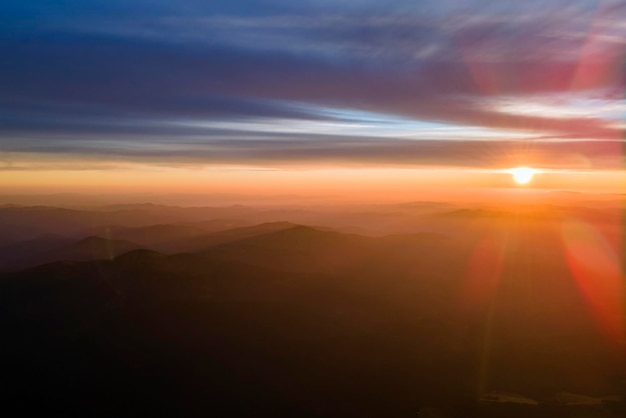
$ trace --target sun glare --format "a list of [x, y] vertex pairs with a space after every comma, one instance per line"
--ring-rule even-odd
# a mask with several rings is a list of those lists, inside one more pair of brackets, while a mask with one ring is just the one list
[[529, 183], [537, 172], [537, 170], [531, 168], [525, 167], [517, 167], [519, 168], [514, 168], [509, 171], [512, 175], [515, 182], [522, 185]]

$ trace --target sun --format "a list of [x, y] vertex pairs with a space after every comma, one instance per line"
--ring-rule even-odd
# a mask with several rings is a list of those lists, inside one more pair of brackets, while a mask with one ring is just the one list
[[537, 172], [537, 170], [532, 168], [526, 167], [519, 167], [511, 169], [507, 171], [512, 174], [514, 181], [519, 184], [522, 185], [529, 183]]

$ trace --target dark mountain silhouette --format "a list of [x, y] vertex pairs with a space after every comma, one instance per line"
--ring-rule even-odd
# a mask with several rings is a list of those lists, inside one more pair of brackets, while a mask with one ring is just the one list
[[248, 229], [244, 232], [257, 232], [261, 229], [278, 228], [276, 231], [231, 241], [209, 250], [206, 254], [211, 257], [233, 261], [243, 261], [257, 265], [291, 271], [307, 272], [305, 271], [330, 273], [339, 269], [353, 266], [374, 250], [374, 239], [366, 237], [329, 231], [321, 231], [310, 227], [285, 223], [261, 225], [254, 229]]
[[530, 417], [581, 416], [596, 418], [623, 416], [626, 373], [623, 345], [605, 336], [563, 253], [561, 228], [537, 219], [515, 224], [489, 215], [468, 229], [451, 220], [448, 235], [430, 232], [368, 237], [281, 221], [202, 234], [194, 225], [153, 224], [112, 230], [132, 234], [150, 244], [150, 238], [187, 250], [170, 254], [128, 241], [91, 236], [48, 250], [44, 243], [63, 239], [51, 235], [23, 245], [46, 250], [46, 264], [0, 275], [0, 367], [3, 374], [2, 395], [5, 405], [69, 415], [250, 416], [332, 416], [351, 417], [414, 416], [419, 412], [454, 418], [477, 417]]
[[36, 238], [3, 245], [0, 249], [0, 268], [6, 269], [10, 269], [18, 267], [25, 267], [33, 264], [37, 258], [54, 250], [71, 244], [73, 240], [56, 234], [45, 234]]
[[107, 228], [112, 226], [131, 227], [140, 227], [161, 224], [174, 224], [194, 221], [198, 222], [222, 218], [230, 218], [237, 215], [248, 215], [254, 212], [251, 208], [216, 208], [206, 207], [188, 208], [152, 205], [124, 205], [120, 207], [112, 207], [101, 209], [81, 210], [41, 206], [23, 207], [6, 207], [0, 208], [0, 235], [2, 242], [11, 243], [21, 240], [32, 239], [40, 235], [47, 233], [79, 238], [91, 234], [103, 235]]
[[439, 234], [416, 234], [380, 237], [368, 237], [325, 230], [299, 225], [289, 225], [286, 229], [220, 244], [207, 250], [202, 254], [212, 260], [226, 260], [236, 262], [243, 262], [269, 268], [295, 272], [314, 272], [328, 274], [340, 273], [365, 278], [375, 275], [393, 274], [401, 276], [408, 274], [419, 274], [432, 276], [449, 273], [449, 268], [435, 269], [433, 263], [441, 262], [442, 257], [446, 257], [459, 250], [450, 247], [447, 238]]
[[240, 219], [209, 219], [211, 220], [181, 224], [186, 226], [195, 227], [201, 229], [207, 232], [215, 232], [225, 230], [238, 228], [250, 226], [254, 223]]
[[84, 261], [105, 259], [112, 259], [117, 256], [124, 253], [141, 247], [139, 245], [129, 241], [121, 240], [111, 240], [95, 236], [91, 236], [77, 241], [71, 241], [64, 239], [37, 240], [39, 251], [26, 255], [26, 249], [30, 241], [25, 243], [20, 246], [16, 247], [19, 251], [19, 257], [14, 257], [6, 261], [4, 265], [6, 269], [14, 270], [20, 268], [26, 268], [61, 260], [66, 261]]
[[109, 235], [119, 239], [132, 241], [142, 245], [151, 247], [160, 245], [172, 241], [192, 238], [207, 234], [206, 230], [194, 226], [176, 225], [170, 225], [163, 224], [159, 225], [154, 225], [132, 228], [113, 228], [109, 229]]
[[220, 244], [236, 241], [247, 238], [265, 234], [274, 231], [278, 231], [292, 227], [294, 224], [287, 222], [273, 222], [219, 231], [213, 233], [209, 233], [195, 237], [173, 240], [160, 247], [163, 251], [171, 253], [184, 252], [200, 252]]
[[60, 260], [70, 260], [79, 261], [105, 259], [112, 259], [119, 255], [140, 247], [140, 245], [126, 240], [113, 240], [95, 236], [89, 236], [73, 244], [49, 254], [47, 256], [53, 259]]

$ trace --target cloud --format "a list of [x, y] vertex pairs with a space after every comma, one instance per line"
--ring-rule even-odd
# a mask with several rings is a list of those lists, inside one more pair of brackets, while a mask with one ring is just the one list
[[170, 137], [156, 142], [153, 137], [135, 136], [123, 136], [113, 141], [103, 138], [99, 140], [79, 141], [58, 138], [54, 141], [34, 141], [25, 146], [22, 138], [9, 147], [3, 145], [5, 167], [20, 166], [21, 162], [30, 155], [56, 155], [65, 165], [68, 160], [150, 164], [170, 166], [205, 166], [229, 164], [276, 168], [318, 167], [323, 166], [388, 167], [398, 166], [407, 167], [432, 166], [499, 167], [531, 163], [543, 167], [596, 168], [613, 169], [622, 167], [625, 161], [621, 150], [622, 144], [618, 141], [574, 141], [555, 138], [548, 138], [532, 141], [515, 139], [486, 141], [478, 140], [458, 140], [382, 138], [341, 137], [330, 135], [301, 135], [294, 139], [286, 136], [272, 139], [247, 136], [206, 139], [197, 142]]
[[[597, 113], [595, 108], [614, 108], [623, 102], [624, 27], [619, 3], [600, 7], [593, 2], [470, 2], [416, 2], [393, 1], [381, 15], [379, 2], [303, 2], [300, 6], [273, 1], [264, 8], [251, 2], [184, 2], [158, 1], [151, 13], [143, 13], [144, 3], [113, 1], [94, 14], [89, 1], [73, 8], [73, 15], [47, 4], [48, 19], [42, 20], [31, 6], [4, 6], [5, 15], [16, 17], [0, 31], [0, 91], [0, 144], [7, 150], [73, 153], [72, 149], [107, 154], [158, 155], [165, 149], [173, 156], [187, 159], [186, 143], [213, 162], [213, 156], [234, 162], [238, 158], [270, 164], [316, 159], [362, 162], [401, 163], [402, 152], [424, 161], [434, 154], [440, 163], [473, 164], [463, 153], [469, 143], [485, 147], [484, 141], [467, 141], [464, 132], [483, 132], [495, 152], [506, 151], [510, 139], [548, 137], [598, 143], [583, 152], [599, 165], [608, 161], [598, 149], [621, 138], [619, 114]], [[276, 143], [291, 149], [288, 140], [309, 146], [307, 155], [274, 149]], [[445, 124], [457, 137], [434, 138], [430, 124]], [[561, 145], [536, 145], [555, 162], [563, 150]], [[398, 125], [412, 124], [411, 142], [397, 141]], [[346, 115], [352, 112], [369, 113], [379, 120], [367, 123]], [[211, 151], [202, 154], [199, 143]], [[241, 152], [241, 137], [248, 148]], [[442, 139], [456, 142], [436, 145]], [[446, 159], [438, 150], [450, 153]], [[271, 134], [276, 141], [265, 142]], [[347, 146], [346, 137], [355, 138]]]

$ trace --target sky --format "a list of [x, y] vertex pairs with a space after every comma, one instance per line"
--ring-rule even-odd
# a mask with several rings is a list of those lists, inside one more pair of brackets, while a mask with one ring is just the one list
[[282, 191], [357, 188], [376, 183], [380, 190], [422, 187], [477, 187], [510, 185], [505, 169], [521, 165], [540, 168], [543, 175], [533, 186], [619, 190], [626, 182], [624, 153], [626, 54], [626, 2], [578, 0], [479, 1], [475, 0], [334, 0], [210, 0], [4, 0], [0, 10], [0, 191], [55, 191], [109, 189], [187, 191]]

